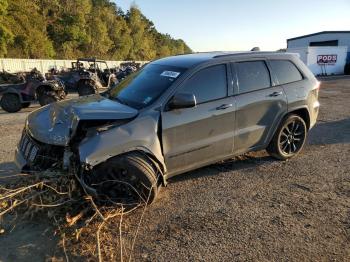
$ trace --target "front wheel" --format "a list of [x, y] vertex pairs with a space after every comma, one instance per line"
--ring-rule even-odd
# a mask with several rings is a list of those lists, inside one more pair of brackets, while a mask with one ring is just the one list
[[305, 143], [307, 135], [307, 127], [305, 122], [302, 118], [297, 115], [289, 115], [281, 124], [274, 135], [272, 140], [266, 150], [272, 156], [278, 159], [282, 160], [286, 160], [298, 154], [302, 149]]
[[99, 166], [94, 169], [90, 175], [85, 175], [83, 180], [85, 184], [94, 189], [99, 200], [116, 204], [120, 204], [130, 206], [141, 204], [149, 204], [153, 202], [157, 195], [159, 188], [157, 174], [157, 170], [153, 163], [149, 159], [139, 152], [134, 152], [111, 158]]
[[1, 99], [0, 104], [3, 110], [10, 113], [14, 113], [19, 111], [22, 109], [22, 105], [19, 97], [17, 94], [9, 93], [5, 94], [4, 94]]

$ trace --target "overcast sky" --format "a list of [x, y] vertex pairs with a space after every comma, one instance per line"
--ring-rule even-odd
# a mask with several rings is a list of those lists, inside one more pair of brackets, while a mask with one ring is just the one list
[[263, 50], [275, 50], [286, 47], [286, 39], [310, 33], [329, 30], [350, 30], [350, 0], [240, 0], [134, 0], [114, 0], [125, 12], [134, 1], [141, 10], [155, 25], [158, 30], [163, 33], [168, 33], [175, 38], [181, 38], [195, 51], [232, 50], [247, 50], [258, 45]]

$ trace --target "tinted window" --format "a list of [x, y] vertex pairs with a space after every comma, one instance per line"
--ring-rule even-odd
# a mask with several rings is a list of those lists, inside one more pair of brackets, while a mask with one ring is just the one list
[[185, 70], [184, 68], [163, 65], [153, 64], [149, 64], [139, 71], [135, 73], [130, 75], [114, 88], [110, 92], [110, 98], [118, 101], [122, 103], [138, 109], [142, 108], [150, 104], [154, 101], [178, 78]]
[[252, 61], [250, 62], [244, 62], [236, 63], [237, 74], [239, 86], [240, 93], [243, 93], [256, 90], [265, 88], [270, 87], [270, 77], [269, 72], [264, 61]]
[[279, 84], [284, 84], [302, 80], [302, 76], [298, 69], [296, 67], [292, 62], [284, 60], [274, 60], [270, 61], [271, 68], [277, 77]]
[[191, 93], [195, 95], [197, 103], [201, 103], [217, 99], [222, 98], [227, 96], [227, 88], [226, 69], [226, 65], [217, 65], [202, 70], [198, 72], [191, 78], [187, 81], [181, 91], [185, 93]]

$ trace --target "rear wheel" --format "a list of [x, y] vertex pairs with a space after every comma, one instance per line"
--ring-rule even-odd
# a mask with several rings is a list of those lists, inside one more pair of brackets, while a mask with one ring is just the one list
[[10, 94], [4, 94], [1, 99], [0, 103], [3, 110], [10, 113], [19, 112], [17, 111], [21, 110], [22, 106], [19, 96], [17, 94], [13, 94], [9, 93]]
[[128, 205], [134, 205], [147, 203], [149, 204], [153, 202], [157, 195], [159, 189], [156, 169], [153, 163], [141, 153], [136, 152], [119, 156], [112, 158], [99, 166], [94, 170], [91, 175], [84, 177], [84, 182], [95, 190], [99, 200], [105, 201], [110, 203]]
[[90, 81], [86, 80], [87, 81], [81, 81], [78, 85], [78, 92], [79, 96], [84, 96], [94, 94], [96, 93], [96, 89], [94, 84]]
[[285, 160], [294, 156], [298, 154], [302, 149], [305, 143], [307, 134], [307, 127], [305, 122], [300, 116], [296, 115], [289, 115], [282, 123], [277, 130], [274, 136], [267, 149], [267, 152], [272, 156], [276, 158], [281, 160]]

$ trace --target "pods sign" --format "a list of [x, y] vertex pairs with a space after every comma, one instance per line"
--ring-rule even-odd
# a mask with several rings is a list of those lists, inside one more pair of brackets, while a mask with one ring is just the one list
[[320, 64], [335, 64], [337, 61], [337, 55], [333, 55], [335, 54], [331, 55], [318, 55], [317, 58], [317, 63]]

